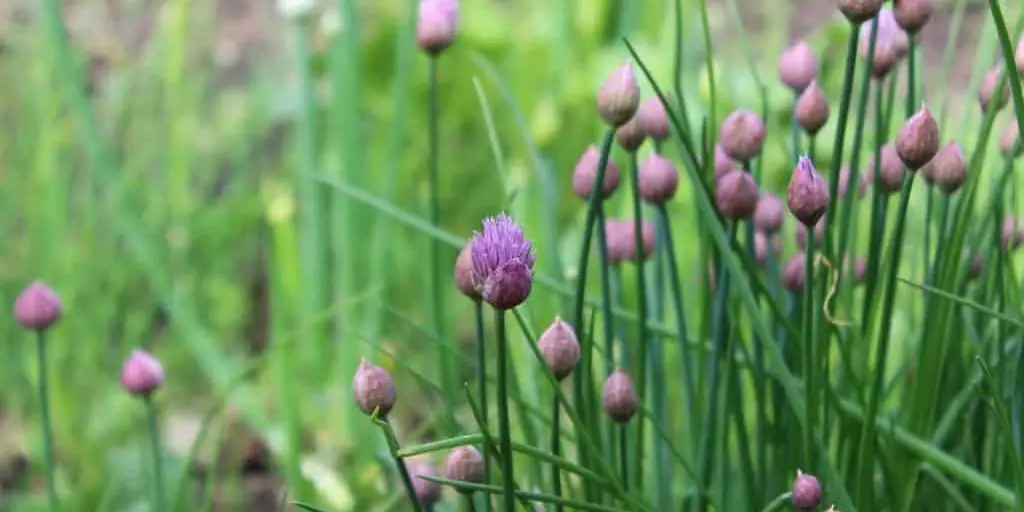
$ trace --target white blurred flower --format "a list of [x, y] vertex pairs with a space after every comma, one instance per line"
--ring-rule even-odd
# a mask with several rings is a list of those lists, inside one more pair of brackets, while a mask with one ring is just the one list
[[307, 17], [316, 9], [318, 0], [276, 0], [276, 9], [279, 15], [288, 20], [299, 20]]

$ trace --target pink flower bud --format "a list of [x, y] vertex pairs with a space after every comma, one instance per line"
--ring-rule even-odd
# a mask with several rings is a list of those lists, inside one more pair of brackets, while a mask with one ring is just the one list
[[722, 176], [729, 172], [737, 169], [737, 164], [725, 151], [720, 144], [715, 145], [714, 160], [714, 180], [717, 181]]
[[[893, 144], [887, 144], [881, 148], [879, 170], [878, 183], [882, 190], [890, 194], [896, 193], [901, 190], [905, 177], [906, 169]], [[874, 178], [874, 170], [876, 166], [874, 160], [873, 156], [868, 162], [864, 175], [869, 184]]]
[[421, 49], [431, 55], [437, 55], [450, 46], [454, 39], [458, 26], [458, 18], [459, 8], [457, 0], [420, 0], [417, 29], [417, 42]]
[[634, 73], [632, 64], [627, 62], [623, 64], [610, 74], [597, 92], [597, 108], [600, 115], [606, 124], [613, 127], [620, 127], [633, 118], [639, 106], [640, 92]]
[[45, 284], [36, 280], [26, 287], [16, 298], [13, 309], [15, 319], [23, 328], [38, 331], [45, 331], [60, 319], [62, 312], [62, 302], [55, 292]]
[[421, 478], [423, 476], [436, 478], [441, 476], [435, 466], [426, 458], [421, 459], [411, 460], [407, 462], [408, 471], [413, 482], [413, 490], [421, 504], [427, 507], [431, 507], [441, 501], [443, 488], [439, 483]]
[[675, 195], [678, 185], [678, 172], [675, 166], [670, 160], [653, 152], [638, 169], [638, 177], [639, 195], [644, 201], [654, 204], [661, 204], [669, 200]]
[[769, 192], [762, 192], [758, 199], [753, 216], [754, 226], [756, 230], [771, 234], [777, 233], [782, 227], [784, 220], [784, 205], [779, 197]]
[[806, 257], [804, 253], [800, 252], [791, 257], [784, 266], [781, 275], [781, 279], [785, 287], [792, 293], [798, 295], [802, 293], [803, 289], [805, 274], [805, 265]]
[[626, 423], [632, 418], [638, 407], [639, 401], [630, 378], [622, 369], [616, 369], [605, 381], [603, 389], [603, 407], [606, 414], [614, 421], [618, 423]]
[[794, 169], [787, 191], [787, 200], [790, 211], [798, 220], [806, 226], [812, 226], [825, 215], [830, 199], [827, 182], [819, 175], [810, 159], [806, 157], [800, 157], [797, 165]]
[[838, 7], [841, 13], [852, 23], [859, 24], [871, 19], [878, 13], [882, 6], [882, 0], [838, 0]]
[[1005, 158], [1017, 159], [1024, 151], [1024, 145], [1020, 139], [1019, 132], [1019, 127], [1015, 118], [1007, 126], [1002, 133], [1000, 137], [999, 144], [1000, 150]]
[[380, 418], [386, 417], [393, 407], [396, 400], [396, 391], [394, 382], [390, 374], [384, 369], [369, 363], [363, 357], [353, 378], [352, 386], [354, 399], [362, 412], [367, 415], [373, 415], [375, 411]]
[[758, 200], [759, 191], [756, 183], [750, 174], [741, 170], [735, 170], [725, 174], [715, 182], [715, 202], [720, 213], [726, 218], [736, 220], [750, 218], [755, 212]]
[[[636, 262], [636, 247], [635, 224], [633, 219], [621, 220], [607, 219], [605, 225], [607, 255], [609, 264], [616, 264], [629, 261]], [[645, 261], [653, 255], [655, 242], [655, 225], [649, 220], [643, 220], [641, 229], [642, 243], [641, 255]]]
[[804, 41], [799, 41], [781, 53], [778, 65], [778, 72], [781, 82], [796, 93], [800, 93], [805, 89], [816, 79], [818, 71], [818, 59], [809, 45]]
[[979, 87], [978, 98], [983, 112], [987, 112], [991, 103], [995, 102], [995, 110], [1001, 110], [1008, 103], [1010, 95], [1010, 86], [1004, 82], [998, 98], [996, 92], [1000, 84], [1003, 80], [1002, 70], [998, 67], [994, 67], [985, 74]]
[[656, 141], [665, 141], [670, 135], [669, 119], [666, 110], [659, 97], [652, 97], [641, 103], [636, 116], [640, 128], [647, 136]]
[[792, 491], [792, 503], [795, 508], [803, 510], [810, 510], [816, 508], [819, 504], [821, 500], [821, 487], [816, 477], [799, 471], [793, 484]]
[[951, 141], [944, 146], [940, 150], [927, 166], [934, 182], [941, 191], [948, 195], [953, 193], [961, 187], [966, 180], [967, 166], [961, 147], [955, 141]]
[[615, 133], [616, 140], [621, 147], [628, 152], [635, 152], [644, 142], [646, 135], [640, 127], [636, 115], [619, 128]]
[[[458, 481], [473, 483], [483, 483], [485, 474], [483, 458], [477, 449], [471, 446], [461, 446], [452, 450], [447, 457], [445, 467], [445, 478]], [[473, 491], [465, 491], [460, 489], [459, 492], [469, 494]]]
[[[594, 184], [597, 179], [598, 168], [600, 161], [600, 152], [596, 146], [592, 145], [581, 155], [574, 169], [572, 181], [573, 192], [580, 198], [585, 200], [589, 198], [593, 190]], [[620, 171], [618, 167], [609, 155], [600, 191], [602, 199], [607, 199], [616, 191], [620, 183]]]
[[472, 275], [472, 243], [467, 243], [460, 252], [456, 260], [454, 268], [454, 279], [458, 290], [464, 295], [476, 301], [481, 299], [480, 291], [475, 284]]
[[925, 26], [930, 19], [933, 12], [932, 0], [894, 0], [894, 5], [893, 10], [897, 21], [903, 30], [911, 34], [915, 33]]
[[571, 374], [579, 362], [580, 356], [580, 348], [577, 337], [573, 328], [557, 316], [553, 322], [538, 339], [538, 348], [556, 380], [561, 381]]
[[763, 120], [754, 112], [744, 109], [732, 111], [723, 121], [720, 132], [719, 143], [727, 155], [734, 160], [741, 162], [748, 161], [759, 155], [763, 148], [766, 137], [766, 128]]
[[906, 121], [897, 134], [895, 145], [896, 150], [900, 158], [909, 170], [916, 171], [929, 162], [936, 154], [940, 147], [939, 129], [936, 121], [926, 106], [922, 106], [920, 110]]
[[120, 378], [123, 389], [134, 396], [148, 397], [164, 383], [164, 370], [162, 364], [150, 354], [142, 350], [135, 349], [123, 364]]
[[829, 119], [830, 109], [828, 100], [823, 91], [818, 85], [816, 81], [812, 81], [810, 85], [805, 89], [798, 99], [794, 107], [794, 116], [797, 122], [806, 133], [812, 136], [816, 135], [825, 125]]
[[768, 235], [761, 231], [755, 231], [754, 236], [754, 258], [757, 265], [763, 267], [766, 263], [769, 252], [776, 255], [781, 251], [781, 244], [778, 237], [773, 235]]

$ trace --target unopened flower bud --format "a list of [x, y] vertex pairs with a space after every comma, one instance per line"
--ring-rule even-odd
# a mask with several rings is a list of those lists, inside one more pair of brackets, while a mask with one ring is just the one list
[[636, 118], [641, 129], [645, 135], [656, 141], [665, 141], [670, 135], [670, 130], [667, 112], [659, 97], [655, 96], [641, 103], [636, 115]]
[[[596, 146], [592, 145], [580, 156], [574, 169], [572, 181], [573, 192], [582, 199], [589, 199], [594, 187], [597, 177], [601, 154]], [[618, 167], [609, 155], [602, 183], [599, 191], [603, 200], [609, 197], [618, 189], [620, 182], [620, 171]]]
[[40, 331], [46, 330], [58, 321], [62, 314], [62, 302], [55, 292], [44, 283], [36, 281], [28, 285], [17, 297], [14, 303], [13, 311], [16, 321], [25, 329]]
[[617, 129], [615, 133], [616, 140], [620, 146], [628, 152], [635, 152], [643, 143], [646, 135], [640, 127], [636, 116]]
[[741, 170], [733, 170], [716, 181], [715, 186], [715, 202], [720, 213], [726, 218], [734, 220], [750, 218], [756, 209], [759, 194], [757, 184], [750, 174]]
[[759, 266], [764, 266], [766, 262], [769, 253], [776, 255], [780, 252], [781, 244], [777, 236], [765, 234], [763, 231], [754, 231], [754, 255], [755, 263]]
[[[821, 247], [824, 237], [824, 233], [827, 222], [827, 215], [821, 218], [815, 225], [813, 230], [814, 240], [815, 247]], [[795, 239], [797, 246], [803, 249], [806, 249], [808, 227], [799, 222], [795, 229]]]
[[1009, 251], [1016, 250], [1024, 241], [1024, 223], [1012, 215], [1008, 215], [1004, 220], [1002, 228], [1002, 235], [1001, 240], [1003, 249]]
[[136, 349], [130, 355], [123, 364], [120, 378], [123, 389], [134, 396], [148, 397], [164, 383], [164, 369], [160, 362], [150, 354], [142, 350]]
[[925, 105], [920, 110], [908, 119], [900, 129], [896, 137], [895, 144], [896, 151], [908, 170], [916, 171], [929, 162], [937, 153], [940, 148], [940, 141], [939, 130], [936, 120]]
[[724, 151], [731, 159], [741, 162], [749, 161], [761, 153], [766, 139], [766, 128], [763, 120], [754, 112], [744, 109], [738, 109], [729, 114], [722, 123], [720, 132], [719, 143]]
[[1016, 118], [1009, 123], [1000, 136], [999, 146], [1004, 158], [1008, 158], [1015, 159], [1024, 154], [1024, 144], [1021, 140], [1019, 134], [1019, 128]]
[[803, 510], [810, 510], [816, 508], [819, 504], [821, 500], [821, 488], [817, 478], [811, 475], [799, 471], [792, 487], [792, 503], [795, 508]]
[[603, 389], [603, 407], [606, 414], [614, 421], [620, 423], [627, 423], [635, 413], [638, 407], [639, 401], [630, 378], [622, 369], [616, 369], [605, 381]]
[[[880, 153], [881, 157], [878, 166], [879, 174], [877, 178], [878, 184], [883, 191], [892, 194], [900, 191], [904, 182], [906, 171], [905, 166], [894, 145], [890, 143], [883, 146]], [[876, 167], [876, 163], [873, 156], [868, 163], [868, 168], [865, 173], [869, 183], [875, 178], [874, 171]]]
[[654, 204], [661, 204], [669, 200], [675, 195], [678, 185], [678, 171], [676, 167], [670, 160], [653, 152], [638, 169], [638, 194], [644, 201]]
[[810, 85], [802, 92], [794, 107], [794, 116], [797, 122], [808, 135], [814, 136], [824, 127], [828, 120], [830, 112], [828, 100], [823, 91], [818, 85], [816, 81], [812, 81]]
[[[635, 225], [634, 220], [620, 220], [608, 219], [605, 224], [605, 230], [608, 262], [614, 264], [630, 261], [636, 261], [636, 248]], [[650, 258], [654, 251], [655, 239], [655, 225], [649, 220], [643, 220], [641, 229], [642, 241], [641, 255], [644, 260]]]
[[375, 411], [380, 418], [385, 418], [395, 404], [396, 398], [395, 384], [390, 374], [385, 369], [367, 362], [363, 357], [353, 378], [352, 386], [354, 399], [362, 412], [367, 415], [373, 415]]
[[428, 460], [424, 458], [423, 459], [413, 460], [408, 462], [408, 471], [413, 481], [413, 490], [420, 503], [427, 507], [431, 507], [441, 500], [443, 488], [439, 483], [422, 478], [423, 476], [435, 478], [440, 477], [440, 474], [434, 465]]
[[791, 293], [799, 295], [803, 290], [805, 274], [805, 263], [806, 257], [805, 253], [801, 252], [791, 257], [784, 266], [781, 275], [781, 279], [784, 285]]
[[895, 67], [899, 60], [909, 49], [909, 37], [898, 24], [892, 9], [883, 7], [879, 12], [877, 21], [878, 35], [874, 36], [874, 23], [865, 23], [860, 28], [859, 57], [866, 61], [870, 54], [870, 46], [873, 36], [875, 40], [875, 51], [871, 64], [872, 76], [878, 79], [884, 78]]
[[777, 233], [781, 228], [784, 221], [784, 205], [778, 196], [769, 192], [762, 192], [758, 198], [753, 216], [753, 220], [755, 229], [770, 234]]
[[[843, 164], [840, 170], [839, 177], [839, 182], [837, 186], [838, 199], [842, 199], [846, 197], [851, 173], [850, 168], [848, 164]], [[861, 172], [857, 189], [856, 198], [863, 198], [867, 191], [871, 176], [869, 169]]]
[[714, 158], [714, 180], [716, 181], [724, 175], [731, 171], [735, 170], [737, 166], [736, 162], [727, 154], [720, 144], [715, 145]]
[[[996, 111], [1001, 110], [1008, 102], [1010, 95], [1010, 86], [1003, 81], [1003, 75], [1002, 70], [998, 67], [994, 67], [985, 74], [979, 87], [978, 98], [983, 112], [987, 112], [991, 103], [995, 103], [993, 107]], [[996, 97], [996, 92], [999, 87], [1001, 82], [1003, 82], [1001, 90]]]
[[933, 12], [933, 5], [931, 0], [894, 0], [893, 10], [897, 21], [902, 29], [909, 34], [914, 34], [924, 27], [930, 19]]
[[538, 348], [549, 368], [556, 380], [561, 381], [571, 374], [579, 362], [580, 356], [580, 348], [577, 337], [573, 328], [559, 317], [557, 317], [538, 339]]
[[[472, 483], [484, 483], [484, 462], [482, 457], [478, 450], [472, 446], [460, 446], [450, 451], [446, 459], [445, 470], [445, 477], [446, 479]], [[471, 494], [473, 492], [459, 488], [459, 492], [467, 494]]]
[[473, 280], [472, 273], [472, 243], [467, 243], [460, 252], [456, 260], [454, 268], [454, 279], [458, 290], [464, 295], [472, 299], [477, 301], [481, 299], [480, 291], [476, 286]]
[[417, 43], [420, 48], [431, 55], [437, 55], [450, 46], [454, 40], [458, 26], [459, 8], [457, 0], [420, 0], [419, 7], [417, 30]]
[[638, 108], [640, 99], [640, 91], [636, 81], [632, 65], [628, 62], [623, 64], [608, 76], [597, 92], [597, 106], [599, 114], [605, 123], [613, 127], [620, 127], [633, 118]]
[[778, 72], [781, 82], [796, 93], [802, 92], [816, 79], [818, 71], [818, 59], [807, 42], [799, 41], [781, 53], [778, 65]]
[[961, 147], [954, 140], [944, 145], [928, 165], [932, 179], [938, 188], [948, 195], [959, 189], [965, 181], [967, 168], [964, 156]]
[[852, 23], [859, 24], [871, 19], [879, 12], [882, 6], [882, 0], [838, 0], [838, 10]]
[[813, 226], [826, 212], [830, 199], [827, 183], [818, 173], [810, 159], [803, 155], [794, 169], [787, 191], [787, 203], [792, 214], [802, 223], [806, 226]]

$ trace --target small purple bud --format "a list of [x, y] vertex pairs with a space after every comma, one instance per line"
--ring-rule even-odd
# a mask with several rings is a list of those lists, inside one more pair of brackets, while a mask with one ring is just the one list
[[[880, 151], [881, 157], [879, 166], [879, 172], [878, 183], [882, 190], [890, 194], [892, 194], [900, 191], [904, 181], [906, 172], [905, 166], [894, 145], [890, 143], [883, 146]], [[873, 180], [875, 167], [874, 156], [868, 162], [868, 167], [864, 174], [869, 183]]]
[[810, 510], [815, 508], [820, 504], [821, 498], [821, 488], [817, 478], [811, 475], [799, 471], [793, 484], [792, 491], [792, 503], [795, 508], [805, 510]]
[[900, 129], [896, 137], [895, 144], [896, 152], [909, 171], [916, 171], [929, 162], [937, 153], [940, 148], [940, 139], [939, 130], [936, 120], [925, 105], [920, 110], [906, 121]]
[[830, 199], [827, 183], [818, 173], [810, 159], [803, 155], [794, 169], [787, 191], [787, 203], [792, 214], [802, 223], [806, 226], [813, 226], [826, 212]]
[[758, 201], [759, 191], [756, 183], [749, 173], [739, 170], [733, 170], [720, 177], [715, 184], [715, 202], [720, 213], [726, 218], [736, 220], [749, 218], [754, 215]]
[[636, 116], [640, 128], [647, 136], [656, 141], [665, 141], [670, 135], [669, 119], [665, 108], [659, 97], [652, 97], [641, 103]]
[[636, 116], [617, 129], [615, 133], [616, 140], [623, 149], [631, 153], [636, 151], [644, 142], [646, 135], [640, 127]]
[[932, 160], [926, 167], [932, 179], [938, 188], [947, 195], [952, 194], [962, 186], [966, 179], [967, 165], [961, 147], [953, 140], [944, 145]]
[[879, 12], [882, 6], [882, 0], [838, 0], [838, 9], [852, 24], [859, 24], [871, 19]]
[[535, 260], [531, 243], [525, 239], [522, 229], [511, 217], [501, 214], [496, 217], [484, 219], [482, 232], [475, 234], [472, 241], [473, 279], [476, 286], [482, 290], [482, 298], [495, 309], [502, 310], [512, 309], [525, 301], [532, 290], [532, 270]]
[[1005, 158], [1015, 159], [1024, 154], [1024, 143], [1020, 140], [1019, 131], [1019, 127], [1016, 118], [1009, 123], [1000, 136], [999, 144], [1000, 150]]
[[616, 369], [606, 380], [603, 387], [603, 407], [606, 414], [614, 421], [618, 423], [626, 423], [631, 419], [637, 410], [639, 401], [630, 377], [621, 369]]
[[654, 204], [661, 204], [669, 200], [675, 195], [678, 185], [678, 170], [670, 160], [656, 153], [652, 153], [638, 169], [638, 194], [644, 201]]
[[579, 362], [580, 356], [580, 348], [577, 337], [573, 328], [559, 317], [557, 317], [538, 339], [538, 348], [556, 380], [561, 381], [571, 374]]
[[806, 41], [799, 41], [781, 53], [778, 65], [778, 72], [781, 82], [796, 93], [801, 93], [816, 79], [818, 71], [818, 59]]
[[621, 65], [608, 76], [597, 92], [597, 109], [604, 122], [610, 126], [617, 128], [622, 126], [634, 117], [639, 106], [640, 98], [640, 92], [631, 63], [627, 63]]
[[[1003, 77], [1002, 70], [998, 67], [994, 67], [985, 74], [979, 87], [978, 98], [980, 104], [983, 112], [987, 112], [991, 103], [995, 102], [994, 109], [997, 111], [1005, 107], [1009, 100], [1011, 87], [1003, 81]], [[1003, 85], [998, 97], [996, 97], [996, 92], [999, 87], [1002, 81]]]
[[130, 355], [123, 364], [120, 378], [123, 389], [134, 396], [148, 397], [164, 383], [164, 370], [162, 364], [150, 354], [142, 350], [136, 349]]
[[720, 132], [719, 143], [727, 155], [734, 160], [741, 162], [749, 161], [761, 153], [766, 139], [766, 128], [762, 119], [754, 112], [744, 109], [738, 109], [729, 114], [722, 123]]
[[[892, 9], [886, 7], [881, 9], [878, 14], [878, 34], [876, 38], [874, 58], [871, 63], [873, 78], [882, 79], [895, 67], [899, 60], [909, 49], [909, 37], [898, 24]], [[860, 28], [860, 34], [859, 55], [862, 60], [867, 60], [870, 53], [870, 44], [873, 34], [874, 23], [865, 23]]]
[[812, 136], [816, 135], [825, 125], [829, 119], [830, 109], [828, 100], [824, 92], [818, 85], [816, 81], [812, 81], [810, 85], [802, 92], [795, 105], [794, 110], [794, 116], [797, 122], [806, 133]]
[[[472, 446], [460, 446], [450, 451], [446, 459], [445, 470], [445, 478], [458, 481], [473, 483], [483, 483], [484, 479], [484, 462], [482, 457], [478, 450]], [[473, 492], [459, 489], [459, 493], [470, 494]]]
[[[825, 228], [827, 221], [827, 215], [821, 218], [815, 225], [813, 232], [815, 246], [820, 247], [823, 241]], [[795, 229], [795, 240], [798, 247], [805, 250], [807, 241], [807, 228], [803, 223], [798, 223]]]
[[394, 382], [391, 376], [385, 369], [367, 362], [363, 357], [353, 378], [352, 387], [354, 399], [362, 412], [367, 415], [373, 415], [376, 410], [379, 418], [385, 418], [394, 406], [396, 399], [396, 391]]
[[413, 481], [413, 489], [416, 496], [422, 505], [430, 508], [441, 500], [443, 487], [438, 483], [420, 477], [423, 476], [438, 478], [440, 474], [434, 465], [427, 459], [408, 461], [407, 463], [408, 471]]
[[[623, 220], [607, 219], [605, 225], [607, 255], [609, 264], [616, 264], [631, 261], [636, 261], [636, 248], [635, 225], [633, 219]], [[652, 221], [644, 219], [642, 223], [641, 231], [642, 243], [642, 256], [645, 261], [653, 255], [655, 240], [655, 227]]]
[[924, 27], [930, 19], [933, 12], [933, 5], [931, 0], [894, 0], [893, 10], [895, 15], [895, 19], [903, 30], [910, 34], [914, 34]]
[[475, 285], [472, 274], [472, 243], [467, 243], [460, 252], [456, 260], [454, 268], [454, 279], [458, 290], [464, 295], [478, 302], [481, 298], [480, 290]]
[[1008, 215], [1004, 220], [1002, 228], [1002, 235], [1001, 240], [1003, 249], [1007, 251], [1012, 251], [1018, 248], [1024, 241], [1024, 223], [1012, 215]]
[[791, 257], [786, 263], [781, 274], [781, 279], [785, 287], [792, 293], [798, 295], [802, 293], [803, 289], [805, 274], [805, 262], [806, 258], [805, 253], [801, 252]]
[[417, 43], [421, 49], [434, 57], [450, 46], [454, 39], [458, 26], [459, 6], [457, 0], [420, 0], [419, 7], [417, 30]]
[[769, 234], [777, 233], [782, 227], [784, 220], [784, 204], [778, 196], [769, 192], [762, 192], [758, 199], [753, 216], [753, 220], [755, 229]]
[[[600, 160], [600, 152], [596, 146], [592, 145], [580, 157], [574, 169], [572, 181], [573, 192], [579, 197], [585, 200], [590, 197], [597, 177]], [[600, 191], [603, 199], [610, 197], [617, 189], [620, 183], [620, 171], [618, 167], [609, 155], [607, 166]]]
[[62, 313], [62, 302], [55, 292], [45, 284], [39, 281], [34, 281], [25, 288], [17, 297], [14, 303], [13, 312], [16, 321], [25, 329], [40, 331], [44, 331], [60, 320]]
[[737, 163], [725, 151], [720, 144], [715, 145], [714, 162], [714, 180], [716, 181], [721, 177], [731, 171], [737, 169]]

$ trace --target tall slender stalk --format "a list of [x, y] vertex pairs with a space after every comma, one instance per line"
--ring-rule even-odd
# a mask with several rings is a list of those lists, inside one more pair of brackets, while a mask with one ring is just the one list
[[[488, 421], [487, 396], [487, 388], [486, 384], [487, 374], [487, 367], [486, 348], [484, 328], [484, 307], [483, 302], [479, 300], [474, 300], [475, 336], [477, 360], [477, 389], [479, 405], [482, 412], [484, 422]], [[481, 452], [484, 463], [484, 481], [490, 483], [491, 479], [491, 458], [487, 450], [481, 448]]]
[[673, 309], [676, 322], [677, 338], [680, 342], [681, 363], [684, 382], [683, 386], [685, 399], [687, 417], [691, 424], [691, 434], [696, 432], [693, 421], [695, 420], [695, 391], [696, 385], [693, 366], [694, 353], [691, 346], [688, 342], [688, 333], [682, 289], [678, 266], [667, 207], [663, 204], [658, 204], [656, 209], [661, 230], [660, 234], [664, 242], [663, 246], [667, 257], [666, 265], [669, 271]]
[[818, 363], [816, 356], [815, 338], [813, 332], [814, 298], [813, 274], [815, 245], [814, 226], [808, 226], [807, 229], [803, 291], [804, 298], [802, 319], [803, 327], [803, 361], [806, 414], [803, 441], [805, 467], [812, 469], [815, 465], [813, 448], [814, 430], [816, 416], [816, 395], [815, 368]]
[[[642, 203], [640, 198], [638, 170], [636, 153], [632, 152], [630, 158], [630, 170], [633, 205], [635, 251], [636, 261], [637, 311], [637, 323], [639, 348], [637, 354], [637, 359], [639, 366], [637, 386], [638, 397], [643, 404], [646, 400], [648, 361], [647, 357], [649, 342], [647, 328], [647, 297], [643, 243]], [[644, 450], [644, 428], [645, 422], [637, 422], [636, 426], [635, 449], [634, 453], [636, 462], [633, 469], [635, 473], [633, 480], [637, 488], [643, 488], [643, 467], [642, 462]]]
[[[553, 396], [552, 401], [551, 433], [550, 448], [553, 455], [559, 457], [561, 453], [560, 405], [557, 396]], [[559, 466], [556, 464], [552, 464], [550, 469], [552, 482], [553, 495], [560, 498], [562, 494], [562, 487]], [[563, 508], [561, 504], [557, 504], [555, 508], [556, 512], [562, 512]]]
[[151, 397], [147, 395], [145, 402], [147, 417], [147, 422], [150, 438], [154, 469], [154, 511], [161, 512], [165, 509], [166, 502], [164, 488], [163, 465], [163, 460], [161, 446], [161, 441], [156, 407]]
[[50, 412], [48, 381], [47, 356], [46, 350], [47, 342], [45, 331], [40, 329], [37, 333], [37, 360], [39, 371], [39, 384], [38, 388], [44, 452], [44, 466], [46, 477], [46, 485], [49, 503], [49, 510], [53, 512], [61, 508], [56, 489], [55, 480], [55, 463], [52, 422]]
[[385, 419], [381, 420], [374, 420], [384, 433], [393, 459], [399, 472], [403, 485], [411, 503], [414, 512], [426, 512], [424, 507], [415, 491], [416, 490], [404, 459], [399, 453], [399, 444], [393, 428], [389, 420]]
[[[839, 172], [842, 164], [847, 120], [849, 115], [855, 76], [859, 34], [859, 25], [851, 24], [851, 32], [849, 38], [846, 57], [843, 86], [832, 155], [831, 167], [829, 175], [830, 183], [830, 203], [827, 210], [835, 213], [837, 197]], [[830, 215], [826, 221], [825, 240], [826, 255], [830, 255], [833, 247], [832, 242], [832, 230], [830, 224], [836, 215]]]
[[629, 468], [628, 423], [623, 423], [619, 428], [619, 456], [621, 472], [622, 485], [624, 490], [628, 492], [629, 488]]
[[[598, 259], [602, 310], [601, 314], [605, 360], [605, 375], [609, 375], [615, 370], [615, 323], [613, 313], [614, 300], [612, 287], [613, 279], [612, 270], [608, 258], [605, 226], [606, 220], [604, 202], [598, 204], [597, 219], [597, 231]], [[614, 433], [613, 428], [606, 423], [602, 423], [604, 427], [604, 438], [608, 439], [608, 443], [605, 447], [605, 456], [612, 460], [616, 455], [613, 447]], [[599, 408], [596, 398], [590, 402], [591, 421], [595, 421]], [[628, 354], [623, 344], [620, 364], [624, 364]], [[593, 376], [588, 374], [586, 382], [592, 386]]]
[[510, 428], [508, 390], [507, 389], [508, 373], [510, 362], [508, 358], [507, 335], [505, 321], [505, 312], [501, 310], [495, 310], [495, 329], [497, 336], [497, 350], [496, 359], [498, 364], [497, 377], [497, 385], [499, 413], [499, 450], [501, 454], [503, 493], [502, 499], [504, 512], [512, 512], [515, 507], [515, 489], [513, 459]]

